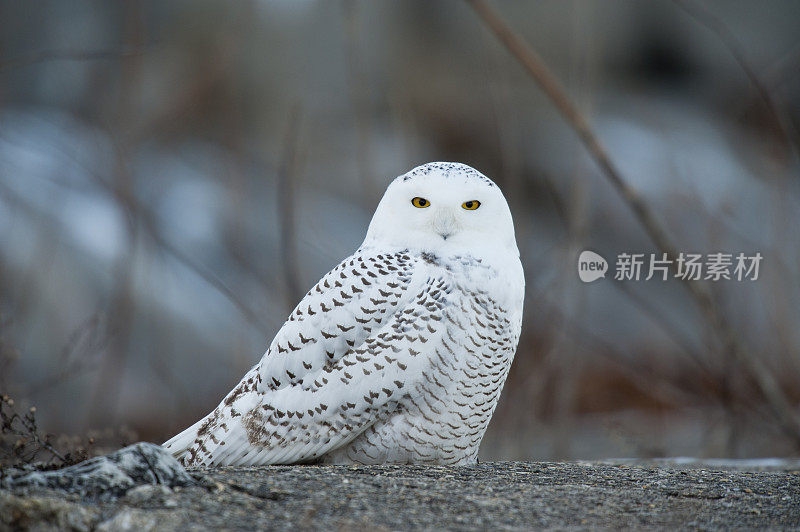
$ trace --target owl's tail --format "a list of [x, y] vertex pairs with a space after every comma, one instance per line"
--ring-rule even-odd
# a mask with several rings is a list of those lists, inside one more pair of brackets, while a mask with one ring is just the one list
[[195, 441], [198, 436], [198, 432], [200, 427], [206, 420], [203, 418], [191, 426], [162, 444], [162, 447], [166, 448], [175, 458], [181, 459], [188, 449]]
[[216, 464], [234, 465], [239, 458], [250, 450], [247, 432], [240, 422], [235, 422], [234, 418], [242, 415], [235, 411], [234, 407], [241, 412], [248, 412], [259, 405], [260, 397], [255, 391], [244, 392], [242, 388], [255, 380], [259, 365], [257, 364], [246, 374], [238, 386], [232, 390], [214, 410], [191, 426], [162, 444], [175, 458], [185, 466], [196, 466]]

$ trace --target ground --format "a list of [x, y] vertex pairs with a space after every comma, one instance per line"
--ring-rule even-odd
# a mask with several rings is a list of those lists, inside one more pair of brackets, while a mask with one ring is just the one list
[[213, 528], [234, 530], [318, 528], [367, 529], [495, 529], [629, 527], [722, 529], [727, 528], [800, 528], [800, 471], [791, 464], [769, 470], [716, 469], [660, 463], [631, 463], [621, 464], [589, 462], [542, 463], [492, 462], [469, 467], [394, 466], [279, 466], [255, 468], [190, 469], [195, 485], [167, 487], [171, 482], [160, 478], [161, 484], [143, 484], [128, 489], [120, 496], [68, 493], [47, 487], [11, 487], [0, 491], [0, 528], [68, 528], [88, 530], [184, 530]]

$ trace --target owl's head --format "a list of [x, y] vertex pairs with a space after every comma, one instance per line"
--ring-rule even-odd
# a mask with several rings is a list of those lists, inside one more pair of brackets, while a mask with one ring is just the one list
[[364, 245], [394, 246], [443, 253], [461, 254], [467, 252], [482, 256], [499, 251], [508, 251], [518, 256], [511, 213], [505, 198], [497, 185], [475, 169], [461, 163], [434, 162], [419, 166], [395, 179], [388, 187], [376, 210], [369, 227]]

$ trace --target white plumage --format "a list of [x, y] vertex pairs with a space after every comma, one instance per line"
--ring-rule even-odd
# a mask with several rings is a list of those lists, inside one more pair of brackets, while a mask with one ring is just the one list
[[362, 246], [325, 276], [309, 291], [277, 334], [265, 354], [213, 412], [163, 445], [186, 465], [253, 465], [319, 462], [330, 463], [406, 463], [467, 464], [476, 462], [479, 445], [496, 405], [515, 352], [521, 328], [524, 282], [510, 211], [497, 185], [477, 171], [459, 163], [427, 163], [397, 178], [389, 186], [377, 208]]

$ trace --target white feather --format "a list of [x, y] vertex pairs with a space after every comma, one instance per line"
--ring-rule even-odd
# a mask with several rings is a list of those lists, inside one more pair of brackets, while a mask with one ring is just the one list
[[[327, 274], [299, 303], [262, 358], [212, 413], [163, 445], [187, 465], [252, 465], [316, 461], [469, 463], [473, 460], [500, 393], [519, 339], [524, 283], [508, 205], [496, 185], [470, 167], [449, 163], [430, 163], [397, 178], [381, 200], [362, 247]], [[420, 209], [411, 204], [414, 197], [425, 197], [429, 207]], [[481, 203], [479, 210], [460, 209], [462, 203], [476, 200]]]

